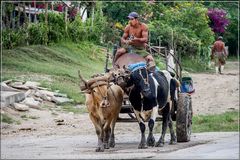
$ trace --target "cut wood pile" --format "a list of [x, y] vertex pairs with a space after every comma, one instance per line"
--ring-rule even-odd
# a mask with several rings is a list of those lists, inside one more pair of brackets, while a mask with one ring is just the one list
[[29, 110], [29, 108], [41, 109], [44, 103], [48, 103], [48, 102], [57, 104], [57, 105], [68, 102], [73, 102], [73, 100], [68, 98], [66, 94], [59, 93], [58, 91], [53, 92], [46, 88], [42, 87], [40, 87], [40, 83], [38, 82], [26, 81], [27, 82], [22, 81], [18, 81], [8, 80], [7, 81], [1, 82], [1, 107], [5, 107], [12, 106], [16, 109], [20, 111], [25, 111]]

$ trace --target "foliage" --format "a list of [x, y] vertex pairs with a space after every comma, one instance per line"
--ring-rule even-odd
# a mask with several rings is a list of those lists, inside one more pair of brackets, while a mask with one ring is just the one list
[[[94, 41], [92, 42], [98, 43], [102, 41], [101, 38], [103, 36], [103, 32], [107, 26], [108, 25], [107, 22], [106, 17], [103, 16], [102, 7], [102, 2], [97, 2], [95, 8], [95, 14], [90, 16], [92, 17], [91, 18], [87, 19], [86, 23], [87, 29], [87, 39], [90, 41]], [[91, 16], [94, 16], [93, 22], [92, 19], [93, 17]]]
[[26, 43], [26, 32], [24, 28], [22, 28], [17, 30], [9, 29], [4, 29], [2, 32], [2, 36], [3, 48], [5, 48], [10, 49], [15, 47], [18, 46], [22, 45]]
[[87, 34], [86, 29], [84, 26], [84, 25], [80, 17], [81, 16], [77, 16], [74, 21], [68, 23], [68, 35], [70, 39], [74, 42], [79, 42], [84, 40], [85, 39]]
[[209, 17], [211, 21], [210, 26], [215, 33], [223, 33], [225, 32], [225, 28], [228, 26], [229, 22], [229, 21], [226, 16], [227, 14], [227, 12], [225, 10], [216, 8], [212, 8], [214, 9], [208, 9], [208, 17]]
[[[65, 27], [66, 27], [64, 19], [64, 14], [48, 13], [48, 40], [49, 44], [51, 42], [58, 42], [62, 40], [66, 37], [65, 34], [66, 36]], [[44, 23], [45, 21], [44, 16], [45, 16], [44, 14], [40, 14], [40, 22]]]
[[28, 29], [29, 36], [28, 39], [30, 44], [47, 44], [48, 40], [48, 29], [45, 23], [41, 22], [39, 23], [33, 23], [29, 24]]
[[87, 78], [96, 73], [100, 73], [104, 71], [105, 55], [101, 47], [94, 45], [93, 43], [87, 42], [74, 43], [65, 41], [54, 45], [49, 46], [41, 45], [34, 45], [22, 47], [18, 47], [14, 49], [9, 50], [3, 49], [2, 54], [2, 80], [11, 79], [18, 79], [32, 81], [32, 80], [41, 82], [44, 86], [53, 90], [60, 90], [60, 92], [65, 93], [77, 103], [84, 103], [84, 95], [80, 94], [78, 72], [80, 69], [82, 74], [86, 78]]
[[15, 122], [15, 120], [14, 120], [6, 114], [1, 113], [1, 122], [2, 122], [6, 123], [11, 124]]
[[238, 111], [233, 111], [231, 112], [226, 112], [222, 114], [214, 115], [205, 115], [193, 116], [193, 123], [192, 127], [193, 132], [210, 132], [229, 131], [238, 131], [239, 127], [239, 115]]
[[106, 2], [108, 3], [103, 3], [103, 12], [108, 18], [114, 22], [118, 22], [125, 25], [128, 23], [127, 18], [127, 17], [129, 13], [134, 11], [139, 13], [140, 14], [146, 11], [143, 9], [145, 2], [138, 3], [124, 2]]
[[[104, 44], [110, 41], [113, 43], [117, 43], [121, 36], [124, 28], [128, 22], [126, 17], [130, 12], [135, 11], [139, 13], [141, 21], [149, 25], [150, 33], [150, 42], [154, 45], [158, 45], [160, 40], [162, 45], [170, 48], [174, 45], [182, 55], [191, 56], [197, 58], [203, 57], [203, 59], [207, 60], [209, 46], [211, 45], [214, 39], [214, 34], [209, 26], [214, 24], [213, 20], [222, 25], [221, 29], [214, 29], [214, 31], [219, 31], [220, 35], [224, 35], [224, 39], [229, 47], [230, 54], [233, 53], [237, 54], [238, 42], [237, 38], [238, 30], [238, 10], [236, 2], [193, 2], [180, 1], [172, 2], [148, 1], [141, 1], [137, 2], [131, 2], [127, 1], [117, 2], [106, 2], [102, 1], [86, 2], [72, 2], [72, 8], [68, 10], [73, 10], [75, 12], [78, 5], [87, 7], [88, 17], [86, 22], [81, 22], [80, 16], [73, 18], [71, 13], [68, 18], [72, 18], [70, 22], [65, 23], [64, 18], [64, 13], [57, 14], [52, 12], [48, 13], [47, 33], [48, 37], [44, 37], [46, 31], [43, 24], [29, 24], [28, 30], [24, 27], [17, 31], [3, 31], [4, 48], [12, 48], [26, 42], [26, 40], [29, 40], [29, 44], [34, 44], [53, 43], [63, 41], [67, 39], [77, 43], [87, 39], [97, 44]], [[10, 18], [11, 12], [13, 8], [8, 2], [5, 9], [3, 9], [6, 23]], [[45, 18], [44, 14], [40, 14], [39, 19], [40, 23], [45, 23]], [[7, 29], [11, 27], [10, 22], [6, 25]], [[224, 16], [223, 19], [219, 18], [218, 13]], [[225, 33], [220, 33], [224, 29], [225, 29]], [[227, 29], [226, 27], [226, 23], [229, 23]], [[218, 8], [219, 13], [214, 9]], [[40, 31], [36, 31], [38, 26]]]
[[206, 16], [207, 10], [201, 3], [191, 2], [177, 2], [172, 5], [167, 7], [162, 4], [158, 4], [153, 7], [153, 11], [159, 10], [158, 14], [153, 14], [152, 20], [149, 26], [151, 33], [151, 42], [156, 43], [159, 38], [160, 38], [162, 45], [167, 46], [170, 48], [176, 45], [177, 50], [180, 54], [185, 55], [192, 57], [199, 57], [201, 53], [206, 57], [208, 56], [208, 52], [203, 53], [200, 51], [205, 51], [208, 47], [214, 41], [213, 33], [208, 26], [209, 18]]

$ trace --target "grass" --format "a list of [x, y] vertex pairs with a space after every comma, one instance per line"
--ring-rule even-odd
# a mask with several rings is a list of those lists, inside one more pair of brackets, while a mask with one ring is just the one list
[[15, 120], [14, 120], [10, 117], [5, 114], [2, 114], [1, 112], [1, 122], [2, 122], [6, 123], [11, 124], [15, 122]]
[[[239, 112], [237, 111], [233, 111], [231, 112], [226, 112], [221, 114], [213, 115], [194, 115], [192, 121], [192, 131], [193, 133], [206, 132], [234, 132], [239, 131]], [[158, 122], [155, 127], [154, 130], [155, 133], [161, 133], [162, 127], [162, 122]], [[174, 120], [174, 129], [176, 129], [176, 123]], [[168, 134], [169, 132], [169, 127], [167, 130]]]
[[193, 119], [192, 131], [195, 132], [209, 132], [228, 131], [239, 131], [239, 112], [237, 111], [234, 111], [230, 112], [226, 112], [222, 114], [214, 115], [204, 115], [194, 116]]
[[62, 106], [63, 111], [67, 112], [71, 112], [75, 114], [87, 113], [87, 109], [85, 108], [79, 108], [75, 107], [70, 104], [66, 104]]
[[41, 117], [35, 116], [28, 116], [24, 114], [25, 115], [21, 115], [21, 118], [25, 120], [32, 119], [37, 119]]
[[2, 51], [2, 80], [12, 79], [15, 80], [33, 80], [41, 82], [42, 86], [49, 88], [52, 90], [60, 90], [60, 92], [67, 94], [69, 98], [73, 99], [75, 103], [84, 103], [84, 98], [83, 94], [80, 94], [78, 72], [80, 69], [82, 74], [86, 79], [95, 73], [102, 73], [104, 70], [105, 58], [105, 54], [107, 54], [102, 51], [102, 47], [96, 46], [89, 42], [83, 42], [80, 44], [76, 44], [68, 42], [63, 43], [55, 44], [51, 46], [35, 45], [31, 46], [19, 47], [15, 49]]

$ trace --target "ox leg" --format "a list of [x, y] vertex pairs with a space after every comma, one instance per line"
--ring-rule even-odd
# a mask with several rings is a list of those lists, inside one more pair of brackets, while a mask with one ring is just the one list
[[117, 118], [116, 118], [112, 121], [111, 126], [111, 131], [109, 143], [109, 146], [113, 148], [114, 146], [115, 148], [115, 139], [114, 130]]
[[170, 133], [171, 137], [169, 145], [170, 144], [176, 144], [177, 142], [173, 127], [173, 122], [171, 117], [171, 113], [169, 116], [169, 122], [168, 126], [169, 124]]
[[163, 116], [162, 127], [162, 131], [161, 136], [159, 140], [156, 144], [155, 146], [158, 147], [163, 147], [164, 143], [164, 140], [166, 132], [168, 126], [169, 116], [170, 115], [169, 104], [166, 104], [168, 105], [164, 107], [163, 110]]
[[136, 110], [134, 110], [134, 112], [139, 123], [139, 125], [141, 133], [141, 140], [139, 146], [138, 144], [138, 149], [143, 149], [147, 148], [146, 144], [145, 129], [146, 128], [144, 122], [140, 116], [140, 112]]
[[104, 148], [107, 149], [109, 149], [109, 139], [111, 131], [110, 125], [111, 124], [107, 123], [104, 125], [103, 132], [104, 133], [103, 140]]
[[147, 145], [150, 146], [154, 146], [155, 144], [155, 139], [153, 135], [153, 130], [155, 122], [158, 112], [158, 106], [154, 106], [156, 107], [153, 107], [153, 109], [151, 117], [148, 123], [149, 131], [148, 137], [147, 140]]
[[103, 129], [101, 127], [101, 123], [100, 125], [98, 121], [94, 116], [90, 115], [90, 119], [91, 119], [95, 127], [96, 133], [98, 137], [98, 143], [97, 147], [95, 151], [98, 152], [102, 152], [104, 151], [103, 138]]
[[96, 132], [98, 136], [98, 145], [95, 151], [98, 152], [103, 152], [104, 150], [103, 137], [103, 131], [101, 130], [97, 130], [96, 128]]

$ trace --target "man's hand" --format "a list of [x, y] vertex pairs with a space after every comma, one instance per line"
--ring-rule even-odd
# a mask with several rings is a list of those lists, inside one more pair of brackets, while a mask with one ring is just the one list
[[124, 44], [125, 43], [127, 45], [131, 44], [132, 42], [132, 40], [125, 40]]
[[131, 40], [134, 42], [139, 42], [140, 40], [140, 38], [133, 37], [135, 38]]

